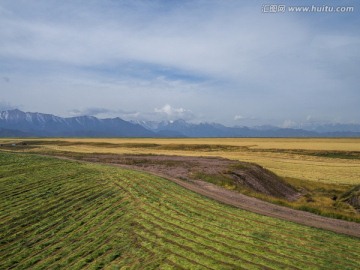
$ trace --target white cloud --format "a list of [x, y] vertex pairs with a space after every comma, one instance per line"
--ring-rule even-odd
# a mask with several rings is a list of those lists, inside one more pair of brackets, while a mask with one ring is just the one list
[[153, 109], [156, 110], [154, 111], [160, 113], [164, 113], [170, 116], [176, 114], [181, 114], [185, 112], [185, 109], [181, 108], [172, 108], [170, 105], [166, 104], [166, 105], [159, 109], [157, 108]]
[[[0, 46], [0, 55], [39, 61], [53, 61], [80, 66], [109, 64], [132, 61], [162, 65], [219, 78], [230, 78], [234, 80], [252, 79], [259, 68], [263, 68], [264, 63], [268, 66], [267, 59], [271, 54], [278, 58], [278, 52], [295, 51], [302, 43], [307, 34], [306, 29], [284, 16], [274, 19], [264, 16], [255, 16], [260, 12], [255, 8], [243, 8], [241, 4], [232, 3], [233, 7], [226, 5], [211, 3], [207, 9], [195, 2], [189, 11], [182, 8], [175, 8], [156, 18], [147, 18], [152, 11], [152, 5], [144, 6], [143, 14], [135, 14], [134, 17], [124, 16], [128, 19], [118, 19], [127, 12], [125, 8], [119, 10], [119, 17], [106, 16], [110, 11], [100, 14], [91, 9], [83, 10], [86, 15], [82, 17], [70, 17], [68, 21], [56, 18], [50, 22], [45, 18], [34, 20], [30, 17], [24, 18], [14, 15], [0, 19], [1, 26], [0, 35], [3, 41]], [[145, 15], [143, 19], [136, 20], [137, 16]], [[264, 29], [264, 24], [271, 29], [271, 31]], [[289, 36], [290, 31], [297, 34]], [[280, 69], [287, 70], [281, 64]], [[75, 4], [74, 8], [82, 9]]]
[[[11, 84], [7, 79], [0, 80], [0, 96], [14, 104], [23, 103], [25, 108], [52, 113], [65, 114], [75, 108], [103, 108], [141, 113], [137, 116], [154, 114], [158, 117], [197, 117], [202, 114], [206, 121], [246, 121], [240, 115], [233, 117], [239, 109], [259, 119], [265, 116], [282, 123], [285, 115], [291, 119], [304, 119], [309, 112], [317, 118], [360, 118], [358, 85], [360, 84], [359, 34], [358, 30], [351, 30], [355, 17], [350, 13], [345, 21], [336, 15], [315, 14], [321, 19], [313, 20], [306, 14], [279, 14], [275, 16], [261, 13], [261, 1], [181, 1], [175, 5], [173, 1], [115, 1], [89, 1], [88, 5], [75, 1], [66, 1], [60, 5], [55, 1], [18, 1], [14, 0], [0, 3], [0, 78], [11, 78]], [[154, 113], [153, 108], [168, 103], [175, 107], [157, 109]], [[182, 106], [188, 109], [181, 113]], [[47, 99], [47, 105], [41, 101]]]
[[174, 120], [178, 119], [191, 120], [194, 116], [193, 112], [189, 110], [187, 110], [183, 108], [174, 108], [168, 104], [167, 104], [160, 108], [155, 108], [154, 110], [155, 112], [163, 117], [168, 120]]
[[294, 121], [290, 120], [285, 120], [281, 126], [283, 128], [293, 128], [297, 127], [298, 124]]
[[137, 117], [141, 114], [139, 112], [129, 111], [125, 111], [121, 109], [112, 109], [96, 107], [89, 107], [91, 108], [78, 109], [70, 110], [69, 113], [72, 116], [84, 116], [82, 115], [95, 116], [100, 118], [119, 117], [128, 119], [130, 118]]
[[235, 115], [234, 120], [241, 120], [245, 119], [245, 117], [241, 115]]

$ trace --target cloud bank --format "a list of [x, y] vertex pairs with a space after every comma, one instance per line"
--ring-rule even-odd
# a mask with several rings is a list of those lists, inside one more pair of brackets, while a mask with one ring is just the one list
[[[92, 114], [125, 116], [125, 112], [136, 112], [138, 117], [153, 114], [164, 118], [179, 117], [195, 120], [214, 121], [231, 124], [241, 120], [233, 118], [241, 111], [246, 115], [253, 115], [253, 124], [282, 123], [286, 120], [299, 121], [309, 115], [325, 120], [342, 119], [349, 122], [360, 118], [360, 95], [358, 89], [360, 82], [360, 30], [355, 26], [360, 24], [358, 4], [354, 2], [355, 14], [261, 14], [262, 1], [86, 1], [62, 1], [61, 6], [55, 1], [1, 1], [0, 6], [0, 77], [0, 90], [2, 99], [12, 104], [22, 104], [27, 111], [41, 111], [68, 116], [77, 108], [105, 108]], [[295, 5], [315, 4], [309, 1], [290, 1]], [[318, 5], [339, 3], [335, 1], [317, 1]]]

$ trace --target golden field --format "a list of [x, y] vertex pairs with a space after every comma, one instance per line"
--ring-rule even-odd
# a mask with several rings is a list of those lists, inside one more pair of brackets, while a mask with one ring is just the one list
[[218, 156], [226, 158], [257, 163], [281, 176], [291, 178], [321, 182], [353, 185], [360, 184], [360, 138], [321, 139], [307, 138], [208, 138], [185, 139], [119, 138], [94, 138], [78, 139], [53, 138], [49, 139], [1, 139], [0, 143], [7, 143], [23, 141], [31, 142], [37, 140], [40, 146], [30, 150], [35, 152], [48, 151], [66, 151], [86, 153], [114, 153], [119, 154], [123, 153], [138, 154], [158, 154], [194, 156]]

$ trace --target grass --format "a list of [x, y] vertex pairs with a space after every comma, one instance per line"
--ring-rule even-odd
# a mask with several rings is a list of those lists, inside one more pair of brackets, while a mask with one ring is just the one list
[[358, 269], [360, 265], [360, 239], [337, 234], [251, 213], [224, 205], [198, 195], [162, 178], [143, 173], [95, 164], [86, 164], [25, 154], [0, 153], [0, 240], [0, 269], [182, 269]]
[[294, 202], [290, 202], [268, 198], [262, 198], [269, 201], [290, 207], [296, 209], [311, 212], [323, 216], [357, 222], [360, 222], [360, 217], [359, 212], [341, 199], [341, 197], [354, 187], [351, 185], [340, 185], [332, 183], [326, 183], [309, 181], [291, 178], [285, 178], [286, 181], [299, 190], [303, 190], [307, 194]]
[[[225, 175], [196, 175], [197, 178], [252, 196], [278, 204], [318, 214], [325, 216], [360, 222], [359, 213], [343, 200], [333, 200], [332, 198], [339, 198], [347, 191], [360, 184], [360, 139], [222, 139], [76, 139], [62, 139], [32, 139], [22, 140], [4, 139], [0, 140], [1, 150], [42, 153], [71, 156], [77, 158], [90, 153], [139, 154], [159, 154], [193, 156], [219, 156], [232, 159], [257, 163], [274, 172], [299, 189], [305, 192], [306, 196], [301, 198], [295, 202], [290, 202], [256, 193], [245, 187], [234, 185], [233, 180]], [[177, 166], [177, 163], [167, 165]], [[15, 148], [11, 143], [16, 143]], [[142, 159], [137, 162], [144, 162]]]
[[[190, 139], [108, 139], [68, 139], [43, 139], [39, 140], [29, 139], [1, 139], [0, 143], [26, 142], [30, 145], [17, 147], [27, 151], [64, 151], [84, 153], [91, 153], [96, 152], [100, 153], [131, 154], [164, 154], [196, 156], [219, 156], [231, 159], [256, 163], [274, 172], [279, 176], [325, 183], [346, 184], [353, 185], [360, 184], [360, 138], [328, 139], [308, 138], [304, 139], [270, 138], [252, 139], [248, 138]], [[14, 147], [7, 146], [7, 150], [14, 150]]]
[[333, 218], [356, 222], [360, 222], [360, 217], [359, 212], [347, 203], [344, 202], [350, 192], [354, 187], [347, 185], [341, 185], [321, 183], [289, 178], [285, 179], [285, 183], [286, 181], [299, 190], [305, 192], [304, 190], [306, 187], [306, 195], [295, 201], [291, 201], [262, 194], [257, 192], [237, 183], [227, 175], [209, 174], [198, 172], [193, 175], [193, 178], [212, 183], [230, 190], [234, 190], [243, 194], [263, 200], [276, 204], [289, 207], [295, 209], [309, 212], [328, 217]]

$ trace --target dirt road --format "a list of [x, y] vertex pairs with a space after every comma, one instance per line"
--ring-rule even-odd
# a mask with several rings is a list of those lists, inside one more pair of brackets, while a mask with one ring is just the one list
[[[289, 208], [273, 204], [229, 190], [207, 182], [190, 179], [183, 180], [173, 173], [174, 171], [179, 172], [183, 172], [184, 168], [177, 168], [177, 170], [165, 170], [152, 164], [151, 166], [143, 166], [142, 163], [133, 162], [129, 162], [129, 159], [118, 159], [115, 163], [113, 159], [99, 158], [99, 156], [93, 156], [79, 159], [83, 162], [92, 162], [119, 167], [140, 171], [144, 171], [167, 179], [187, 189], [207, 197], [223, 203], [256, 213], [289, 221], [304, 225], [327, 230], [360, 238], [360, 223], [350, 222], [342, 220], [329, 218], [310, 213]], [[80, 160], [69, 157], [57, 157], [63, 159]], [[121, 162], [118, 160], [126, 160], [127, 163]], [[181, 157], [183, 161], [188, 157]], [[167, 157], [161, 156], [162, 159]]]
[[360, 224], [358, 223], [329, 218], [302, 211], [276, 205], [251, 197], [235, 192], [228, 190], [207, 182], [199, 181], [187, 182], [176, 179], [169, 179], [181, 186], [205, 196], [216, 200], [220, 202], [253, 212], [264, 215], [278, 218], [313, 227], [353, 236], [360, 238]]

